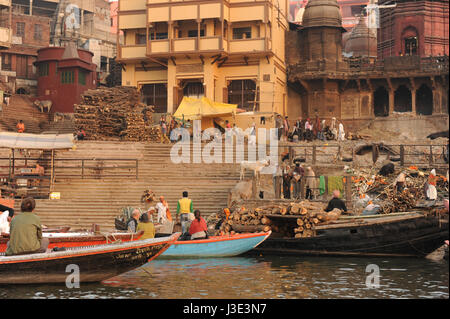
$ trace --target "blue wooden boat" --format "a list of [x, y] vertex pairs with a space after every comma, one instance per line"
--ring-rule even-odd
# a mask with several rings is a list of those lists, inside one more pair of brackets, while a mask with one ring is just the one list
[[198, 257], [202, 258], [207, 257], [227, 257], [240, 255], [256, 247], [270, 236], [271, 231], [267, 232], [261, 233], [255, 233], [237, 234], [225, 236], [212, 236], [207, 239], [181, 241], [177, 241], [168, 248], [159, 258], [187, 258]]

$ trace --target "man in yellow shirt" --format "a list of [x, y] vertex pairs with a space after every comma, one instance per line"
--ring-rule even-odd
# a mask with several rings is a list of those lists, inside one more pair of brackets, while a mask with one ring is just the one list
[[177, 223], [178, 221], [178, 216], [180, 213], [180, 219], [182, 230], [182, 234], [186, 233], [188, 231], [189, 227], [189, 220], [188, 215], [189, 213], [193, 213], [193, 205], [192, 200], [188, 198], [188, 192], [184, 190], [183, 194], [183, 198], [178, 201], [177, 206]]

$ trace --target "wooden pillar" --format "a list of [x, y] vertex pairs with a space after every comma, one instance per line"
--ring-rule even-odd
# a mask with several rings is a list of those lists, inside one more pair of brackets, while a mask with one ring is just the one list
[[173, 50], [173, 21], [168, 21], [168, 32], [169, 48], [169, 52], [172, 52]]
[[348, 210], [351, 210], [353, 208], [352, 197], [351, 181], [351, 177], [350, 175], [346, 175], [345, 178], [345, 194], [346, 206]]
[[[196, 50], [197, 52], [200, 48], [200, 37], [201, 25], [201, 21], [203, 20], [199, 19], [197, 21], [197, 37], [196, 46]], [[205, 95], [206, 97], [206, 94]]]
[[54, 151], [52, 148], [51, 159], [51, 171], [50, 188], [50, 192], [54, 191], [53, 190], [54, 178], [55, 178], [54, 169]]
[[404, 145], [400, 145], [400, 165], [403, 166], [404, 166], [405, 162], [405, 160], [404, 155], [405, 157], [404, 149]]

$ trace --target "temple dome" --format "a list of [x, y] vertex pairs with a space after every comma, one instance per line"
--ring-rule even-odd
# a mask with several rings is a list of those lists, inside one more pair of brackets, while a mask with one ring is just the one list
[[333, 27], [342, 28], [342, 18], [339, 6], [336, 0], [309, 0], [305, 8], [302, 20], [302, 24], [304, 28], [313, 27]]
[[364, 18], [360, 18], [359, 22], [353, 29], [345, 44], [344, 52], [353, 56], [366, 56], [375, 57], [377, 54], [377, 37], [375, 33], [367, 27], [366, 23]]

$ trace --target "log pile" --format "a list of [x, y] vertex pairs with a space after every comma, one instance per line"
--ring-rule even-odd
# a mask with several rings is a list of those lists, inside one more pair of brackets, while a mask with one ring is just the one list
[[[284, 204], [265, 205], [251, 209], [243, 207], [237, 207], [233, 210], [228, 219], [223, 222], [219, 230], [216, 234], [224, 235], [245, 232], [266, 232], [270, 230], [279, 236], [300, 238], [301, 237], [311, 237], [315, 235], [314, 229], [316, 225], [322, 224], [339, 218], [341, 212], [337, 209], [330, 212], [324, 212], [324, 206], [322, 203], [306, 201], [300, 202], [292, 202]], [[293, 216], [298, 216], [298, 218], [293, 218]], [[288, 218], [280, 217], [284, 216]]]
[[112, 88], [103, 88], [88, 90], [82, 94], [81, 104], [74, 105], [74, 111], [75, 125], [77, 130], [83, 128], [86, 133], [86, 139], [95, 140], [101, 140], [118, 139], [130, 141], [161, 141], [161, 132], [158, 126], [153, 126], [152, 119], [153, 107], [150, 107], [140, 102], [140, 94], [135, 88], [129, 87], [114, 87]]

